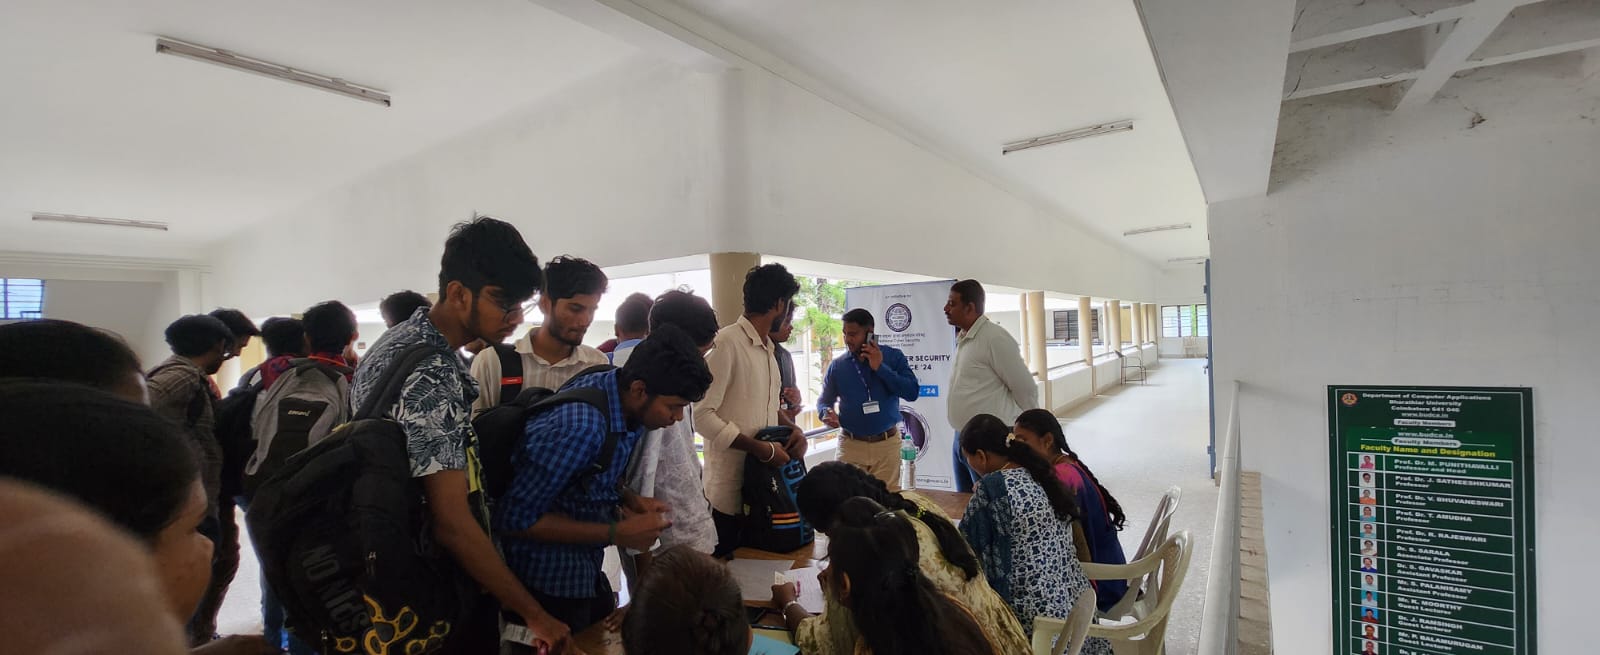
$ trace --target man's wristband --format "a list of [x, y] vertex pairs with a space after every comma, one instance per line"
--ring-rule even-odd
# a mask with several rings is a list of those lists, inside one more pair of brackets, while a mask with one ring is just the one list
[[760, 460], [763, 463], [770, 463], [775, 458], [777, 450], [775, 443], [767, 442], [770, 449], [768, 457]]
[[607, 545], [616, 545], [617, 522], [614, 520], [609, 522], [608, 527], [608, 534]]

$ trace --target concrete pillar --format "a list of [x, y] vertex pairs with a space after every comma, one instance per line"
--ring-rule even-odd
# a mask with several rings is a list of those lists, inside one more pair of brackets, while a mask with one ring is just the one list
[[1027, 335], [1026, 349], [1030, 355], [1030, 369], [1038, 380], [1044, 381], [1048, 379], [1049, 366], [1047, 357], [1045, 331], [1045, 304], [1043, 292], [1034, 291], [1024, 294], [1027, 321], [1024, 331]]
[[1092, 339], [1092, 303], [1089, 297], [1078, 297], [1078, 335], [1081, 353], [1084, 363], [1090, 368], [1091, 380], [1091, 395], [1093, 395], [1094, 385], [1094, 361]]
[[1131, 321], [1134, 345], [1136, 351], [1140, 350], [1145, 342], [1145, 332], [1146, 322], [1144, 312], [1144, 304], [1135, 301], [1131, 306]]
[[755, 253], [735, 252], [710, 254], [711, 300], [720, 325], [725, 327], [734, 323], [743, 313], [743, 284], [749, 270], [760, 265], [760, 255]]
[[1122, 347], [1121, 328], [1121, 300], [1112, 300], [1107, 302], [1107, 308], [1104, 313], [1108, 318], [1106, 337], [1106, 342], [1112, 351], [1121, 352]]
[[1022, 354], [1025, 364], [1029, 366], [1030, 371], [1034, 371], [1033, 351], [1031, 347], [1032, 339], [1031, 334], [1032, 324], [1030, 317], [1029, 293], [1019, 294], [1019, 343], [1022, 348]]

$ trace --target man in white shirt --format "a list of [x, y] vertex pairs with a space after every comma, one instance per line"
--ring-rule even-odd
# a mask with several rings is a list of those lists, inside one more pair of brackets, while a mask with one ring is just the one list
[[[958, 282], [952, 286], [944, 311], [950, 324], [958, 329], [958, 342], [947, 406], [948, 420], [958, 433], [972, 417], [990, 413], [1010, 425], [1022, 411], [1039, 407], [1037, 383], [1022, 359], [1018, 343], [1001, 327], [993, 323], [984, 315], [986, 293], [980, 283], [971, 279]], [[959, 433], [952, 447], [957, 491], [970, 492], [978, 476], [967, 467], [959, 451]]]
[[792, 427], [788, 441], [781, 446], [754, 438], [765, 427], [780, 425], [778, 412], [782, 392], [781, 377], [771, 334], [773, 326], [791, 307], [792, 298], [800, 291], [797, 281], [781, 264], [770, 264], [752, 269], [747, 275], [743, 289], [744, 316], [718, 332], [707, 360], [714, 379], [703, 400], [694, 406], [695, 429], [704, 439], [704, 481], [718, 535], [717, 555], [726, 555], [738, 547], [740, 523], [744, 512], [742, 492], [744, 459], [748, 454], [777, 469], [793, 458], [803, 458], [807, 445], [803, 432]]
[[[581, 344], [609, 281], [597, 266], [580, 258], [561, 256], [548, 261], [544, 271], [544, 283], [539, 303], [545, 321], [511, 346], [495, 343], [493, 352], [475, 357], [472, 362], [471, 373], [480, 386], [481, 393], [473, 405], [474, 417], [513, 398], [522, 389], [536, 387], [558, 389], [577, 374], [593, 366], [610, 364], [608, 357], [595, 348]], [[501, 359], [515, 361], [514, 357], [521, 357], [521, 372], [506, 371]]]

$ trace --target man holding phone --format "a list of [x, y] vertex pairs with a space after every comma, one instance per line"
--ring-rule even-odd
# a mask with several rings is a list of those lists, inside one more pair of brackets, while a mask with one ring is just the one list
[[830, 363], [817, 407], [823, 422], [834, 428], [842, 428], [838, 460], [856, 465], [884, 482], [892, 492], [899, 489], [901, 436], [899, 428], [901, 400], [915, 401], [919, 394], [919, 383], [903, 353], [896, 348], [878, 345], [874, 328], [874, 318], [867, 310], [858, 308], [846, 313], [842, 320], [847, 352]]

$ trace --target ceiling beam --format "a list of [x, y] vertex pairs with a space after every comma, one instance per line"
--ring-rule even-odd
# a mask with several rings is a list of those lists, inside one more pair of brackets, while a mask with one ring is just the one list
[[[1472, 59], [1464, 63], [1463, 69], [1469, 69], [1492, 66], [1530, 59], [1592, 49], [1598, 49], [1586, 54], [1586, 59], [1592, 62], [1600, 59], [1600, 38], [1548, 46], [1526, 51], [1481, 59]], [[1585, 72], [1585, 78], [1590, 72]]]
[[1470, 6], [1469, 10], [1437, 45], [1424, 68], [1407, 90], [1397, 106], [1396, 111], [1405, 111], [1421, 107], [1431, 100], [1450, 78], [1464, 67], [1468, 59], [1488, 38], [1518, 4], [1518, 0], [1479, 0]]
[[1291, 43], [1290, 52], [1294, 53], [1344, 43], [1457, 19], [1465, 15], [1472, 5], [1460, 5], [1422, 14], [1413, 15], [1355, 28], [1348, 29], [1298, 40]]

